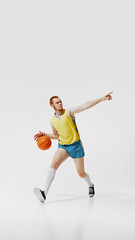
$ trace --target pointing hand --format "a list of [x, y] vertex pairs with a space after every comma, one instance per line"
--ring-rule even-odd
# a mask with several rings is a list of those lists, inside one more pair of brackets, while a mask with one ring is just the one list
[[110, 93], [106, 95], [103, 97], [102, 98], [103, 101], [108, 99], [109, 100], [107, 101], [112, 100], [112, 96], [110, 95], [114, 92], [110, 92]]

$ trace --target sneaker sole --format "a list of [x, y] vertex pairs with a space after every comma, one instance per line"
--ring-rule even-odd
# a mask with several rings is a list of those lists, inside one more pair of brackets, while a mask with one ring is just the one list
[[41, 189], [36, 188], [34, 188], [33, 192], [42, 204], [43, 203], [45, 202], [44, 196], [43, 198], [41, 191], [39, 190]]
[[91, 198], [96, 194], [89, 194], [90, 198]]

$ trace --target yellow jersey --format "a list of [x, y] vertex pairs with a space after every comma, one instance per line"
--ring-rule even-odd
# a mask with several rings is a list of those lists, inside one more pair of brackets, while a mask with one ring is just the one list
[[55, 116], [55, 113], [51, 120], [51, 122], [52, 126], [56, 129], [59, 135], [59, 143], [62, 145], [72, 144], [80, 139], [80, 136], [76, 125], [75, 118], [73, 118], [69, 115], [65, 109], [63, 109], [63, 114], [59, 117]]

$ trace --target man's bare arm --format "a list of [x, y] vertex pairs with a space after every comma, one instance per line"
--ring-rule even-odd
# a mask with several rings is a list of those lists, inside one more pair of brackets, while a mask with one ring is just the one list
[[55, 128], [54, 129], [51, 123], [51, 128], [52, 126], [53, 133], [47, 133], [39, 131], [40, 132], [34, 135], [34, 140], [36, 140], [37, 142], [38, 138], [40, 138], [42, 136], [47, 136], [51, 138], [52, 139], [59, 139], [59, 135]]
[[51, 125], [53, 133], [46, 133], [44, 134], [52, 139], [59, 139], [59, 135], [57, 131], [52, 125], [51, 123]]
[[40, 132], [34, 135], [34, 140], [36, 140], [37, 142], [38, 138], [40, 138], [42, 136], [47, 136], [51, 138], [52, 139], [59, 139], [59, 135], [57, 135], [57, 134], [53, 132], [54, 133], [47, 133], [39, 131]]
[[69, 108], [68, 110], [67, 108], [68, 111], [72, 118], [73, 116], [74, 118], [74, 114], [79, 113], [90, 108], [94, 106], [102, 101], [106, 100], [109, 99], [107, 100], [112, 100], [112, 96], [110, 95], [112, 92], [108, 94], [103, 97], [99, 98], [95, 100], [89, 101], [79, 106]]
[[51, 121], [50, 119], [50, 124], [52, 128], [53, 133], [46, 133], [46, 132], [42, 134], [46, 136], [47, 136], [52, 139], [59, 139], [59, 135], [57, 131], [52, 125]]

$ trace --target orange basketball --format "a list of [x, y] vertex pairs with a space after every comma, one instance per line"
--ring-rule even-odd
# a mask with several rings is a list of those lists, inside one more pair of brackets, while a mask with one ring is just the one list
[[40, 136], [42, 137], [38, 138], [37, 142], [37, 146], [42, 150], [46, 150], [50, 148], [52, 143], [50, 138], [47, 136]]

